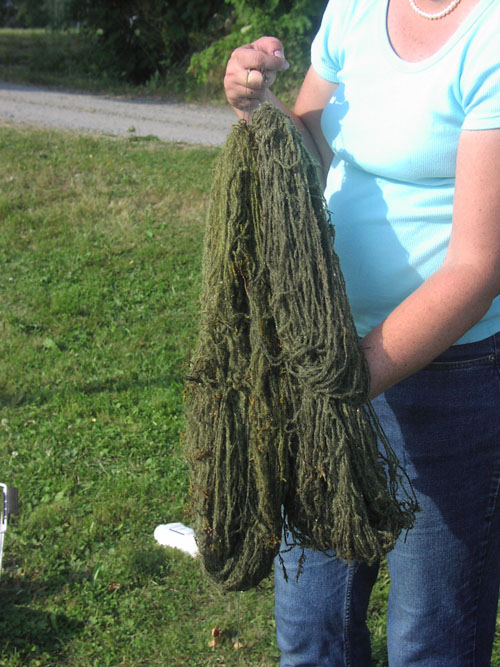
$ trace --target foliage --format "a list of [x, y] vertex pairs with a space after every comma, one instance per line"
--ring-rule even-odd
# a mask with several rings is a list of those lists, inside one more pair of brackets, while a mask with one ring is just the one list
[[0, 26], [11, 25], [18, 27], [30, 28], [37, 27], [59, 27], [65, 24], [67, 16], [66, 12], [68, 5], [66, 0], [4, 0], [0, 2]]
[[16, 0], [15, 4], [16, 10], [16, 24], [25, 27], [35, 27], [48, 26], [50, 19], [47, 4], [48, 3], [35, 0]]
[[126, 80], [135, 83], [144, 83], [158, 72], [162, 75], [169, 67], [187, 64], [190, 53], [208, 44], [212, 33], [223, 20], [219, 12], [224, 12], [226, 7], [224, 0], [213, 0], [201, 3], [191, 0], [176, 0], [169, 2], [162, 0], [102, 0], [98, 3], [88, 0], [70, 0], [71, 16], [80, 23], [95, 42], [100, 67], [110, 69]]
[[74, 29], [58, 30], [36, 29], [0, 28], [0, 80], [23, 84], [28, 83], [68, 89], [129, 96], [151, 95], [182, 99], [188, 101], [199, 100], [203, 90], [194, 80], [179, 69], [172, 68], [163, 76], [153, 76], [144, 86], [134, 86], [117, 73], [98, 64], [102, 61], [97, 53], [96, 44], [97, 37], [85, 31]]
[[231, 53], [237, 46], [251, 42], [264, 35], [274, 35], [282, 40], [291, 67], [286, 77], [288, 87], [297, 85], [298, 81], [302, 79], [309, 65], [309, 52], [311, 42], [318, 28], [325, 5], [325, 0], [300, 0], [296, 2], [283, 0], [261, 1], [253, 4], [247, 0], [227, 0], [234, 8], [230, 31], [213, 42], [206, 48], [194, 54], [191, 59], [189, 69], [199, 82], [205, 82], [215, 78], [221, 79], [224, 67]]
[[284, 41], [292, 66], [287, 76], [288, 86], [296, 85], [308, 67], [310, 42], [318, 26], [326, 1], [322, 0], [271, 0], [252, 3], [247, 0], [211, 0], [201, 3], [194, 0], [87, 0], [6, 0], [0, 1], [0, 25], [27, 27], [47, 26], [60, 28], [78, 25], [89, 45], [87, 66], [105, 72], [108, 78], [129, 82], [135, 85], [162, 78], [176, 69], [188, 70], [198, 84], [220, 82], [225, 64], [232, 50], [238, 46], [266, 34], [274, 34]]
[[17, 10], [14, 4], [9, 0], [0, 1], [0, 26], [5, 26], [13, 24], [15, 21]]

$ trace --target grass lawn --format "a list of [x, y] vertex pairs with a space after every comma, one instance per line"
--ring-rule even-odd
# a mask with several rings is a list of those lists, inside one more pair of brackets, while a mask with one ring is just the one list
[[[187, 489], [186, 467], [179, 443], [184, 366], [195, 336], [203, 223], [215, 149], [165, 145], [155, 141], [118, 141], [2, 126], [0, 130], [0, 368], [0, 481], [19, 488], [20, 516], [11, 520], [5, 542], [4, 570], [1, 581], [0, 665], [231, 664], [235, 652], [229, 640], [214, 651], [208, 648], [211, 629], [218, 625], [230, 635], [236, 631], [236, 596], [221, 596], [201, 577], [195, 560], [155, 545], [152, 534], [156, 524], [184, 519]], [[241, 626], [245, 647], [240, 664], [272, 664], [275, 658], [270, 583], [263, 590], [243, 595]]]
[[[0, 126], [0, 368], [0, 481], [19, 488], [20, 515], [11, 519], [5, 541], [4, 569], [0, 583], [2, 605], [0, 659], [1, 665], [229, 665], [237, 663], [231, 639], [237, 634], [237, 594], [221, 595], [202, 577], [195, 559], [156, 545], [152, 536], [156, 524], [185, 519], [188, 480], [181, 446], [183, 373], [196, 333], [202, 234], [215, 149], [165, 145], [157, 141], [115, 140], [4, 126]], [[240, 665], [276, 665], [271, 580], [257, 590], [242, 594]], [[372, 612], [373, 631], [383, 659], [384, 578]], [[214, 650], [208, 646], [214, 626], [221, 627], [227, 639]]]

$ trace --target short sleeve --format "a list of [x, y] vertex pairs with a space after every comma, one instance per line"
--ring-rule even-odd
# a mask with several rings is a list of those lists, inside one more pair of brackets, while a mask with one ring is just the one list
[[462, 100], [465, 118], [461, 129], [474, 130], [500, 128], [500, 40], [497, 27], [500, 19], [500, 11], [496, 11], [494, 17], [490, 17], [483, 25], [483, 30], [478, 31], [473, 43], [465, 58], [461, 79]]
[[311, 63], [316, 73], [328, 81], [338, 83], [338, 74], [342, 67], [339, 58], [339, 50], [335, 47], [331, 36], [338, 33], [337, 19], [339, 0], [330, 0], [324, 12], [320, 28], [313, 41], [311, 48]]

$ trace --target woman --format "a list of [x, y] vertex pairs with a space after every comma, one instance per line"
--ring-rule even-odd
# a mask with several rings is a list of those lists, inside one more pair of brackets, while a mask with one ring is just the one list
[[[278, 71], [288, 68], [279, 39], [266, 37], [236, 50], [228, 63], [225, 80], [226, 96], [239, 117], [245, 117], [266, 98], [291, 115], [324, 170], [327, 198], [336, 231], [335, 247], [341, 262], [351, 305], [371, 373], [371, 396], [381, 422], [398, 457], [412, 479], [421, 509], [414, 527], [388, 556], [391, 585], [388, 610], [388, 647], [390, 667], [490, 665], [500, 581], [500, 297], [500, 0], [330, 0], [312, 47], [312, 62], [292, 113], [268, 91]], [[301, 550], [295, 548], [283, 554], [290, 581], [276, 575], [276, 623], [282, 665], [371, 665], [366, 610], [378, 568], [344, 563], [320, 553], [307, 553], [307, 565], [297, 582], [292, 574]]]

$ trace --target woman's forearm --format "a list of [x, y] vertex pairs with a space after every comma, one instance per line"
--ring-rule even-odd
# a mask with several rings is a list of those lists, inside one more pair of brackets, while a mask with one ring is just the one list
[[362, 344], [367, 360], [371, 377], [371, 399], [425, 366], [456, 341], [484, 316], [491, 304], [494, 295], [477, 267], [444, 265], [419, 288], [399, 305], [389, 316], [363, 339]]

